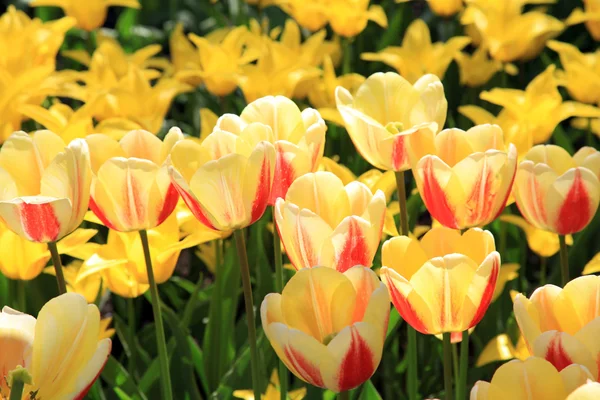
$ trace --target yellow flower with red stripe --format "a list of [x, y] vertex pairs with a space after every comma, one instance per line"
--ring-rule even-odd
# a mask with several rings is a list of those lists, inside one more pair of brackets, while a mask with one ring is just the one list
[[514, 192], [517, 206], [527, 221], [536, 227], [563, 235], [579, 232], [587, 226], [596, 213], [600, 198], [600, 152], [590, 147], [584, 147], [571, 157], [565, 149], [555, 145], [539, 145], [533, 147], [526, 155], [524, 159], [519, 165], [515, 181]]
[[380, 282], [375, 273], [366, 267], [355, 266], [342, 273], [323, 266], [299, 270], [286, 285], [281, 294], [273, 293], [266, 296], [261, 305], [261, 318], [265, 333], [278, 356], [297, 377], [313, 385], [339, 392], [352, 389], [369, 379], [376, 369], [381, 359], [384, 340], [388, 325], [389, 307], [389, 297], [385, 286]]
[[285, 197], [288, 189], [292, 182], [300, 176], [317, 170], [325, 148], [325, 135], [327, 128], [318, 111], [311, 108], [307, 108], [301, 111], [293, 101], [283, 96], [267, 96], [254, 101], [244, 108], [240, 116], [229, 114], [223, 115], [217, 122], [215, 128], [240, 135], [249, 124], [258, 123], [269, 126], [273, 134], [273, 142], [276, 152], [275, 170], [269, 205], [274, 205], [278, 197]]
[[365, 184], [355, 181], [345, 186], [339, 178], [330, 172], [317, 172], [304, 175], [292, 183], [285, 199], [279, 198], [276, 203], [274, 211], [278, 230], [288, 256], [296, 269], [309, 268], [319, 265], [330, 267], [342, 272], [355, 265], [370, 266], [377, 251], [381, 237], [386, 209], [386, 201], [384, 193], [380, 190], [373, 194]]
[[600, 296], [600, 276], [585, 276], [577, 278], [570, 282], [562, 289], [553, 285], [546, 285], [536, 290], [528, 300], [522, 293], [516, 297], [514, 303], [514, 310], [516, 319], [528, 348], [533, 355], [546, 359], [560, 371], [572, 364], [580, 364], [585, 366], [590, 372], [595, 381], [599, 378], [600, 343], [597, 339], [600, 335], [600, 309], [598, 300]]
[[75, 230], [82, 222], [89, 203], [91, 175], [89, 150], [86, 142], [80, 139], [72, 141], [67, 147], [59, 136], [49, 131], [39, 131], [29, 135], [23, 132], [16, 132], [5, 142], [0, 151], [0, 184], [2, 191], [0, 198], [0, 217], [5, 221], [8, 228], [23, 238], [35, 242], [55, 242]]
[[411, 149], [414, 154], [414, 174], [418, 189], [430, 214], [443, 225], [455, 229], [484, 225], [494, 220], [503, 210], [510, 194], [517, 168], [517, 152], [515, 146], [509, 144], [507, 151], [504, 143], [502, 130], [498, 125], [477, 125], [465, 132], [459, 129], [446, 129], [434, 137], [430, 136], [427, 141], [411, 141]]
[[258, 220], [264, 213], [271, 195], [276, 161], [276, 152], [273, 144], [273, 133], [270, 126], [256, 122], [248, 125], [238, 134], [216, 128], [201, 144], [191, 140], [184, 140], [176, 144], [171, 151], [171, 159], [172, 165], [169, 169], [172, 182], [191, 211], [198, 220], [209, 228], [221, 231], [229, 231], [246, 227]]
[[412, 85], [400, 75], [390, 72], [373, 74], [358, 88], [354, 96], [344, 87], [338, 86], [335, 93], [337, 107], [344, 121], [347, 130], [358, 152], [374, 167], [386, 170], [402, 171], [410, 169], [408, 145], [410, 137], [423, 132], [437, 132], [445, 123], [447, 107], [443, 86], [438, 77], [431, 75], [425, 75]]
[[178, 194], [168, 175], [166, 160], [171, 149], [178, 141], [183, 140], [183, 135], [178, 128], [172, 128], [163, 141], [145, 130], [135, 130], [128, 133], [118, 142], [109, 136], [98, 134], [86, 137], [92, 151], [92, 168], [95, 174], [92, 182], [90, 208], [103, 224], [112, 229], [123, 232], [154, 228], [159, 225], [172, 213], [178, 202]]
[[484, 315], [492, 300], [500, 268], [500, 255], [495, 249], [494, 239], [491, 233], [477, 228], [472, 228], [462, 234], [458, 231], [443, 227], [437, 227], [430, 230], [419, 240], [405, 236], [395, 237], [384, 243], [382, 253], [382, 265], [380, 275], [389, 290], [392, 301], [404, 320], [422, 334], [433, 334], [461, 332], [477, 325]]

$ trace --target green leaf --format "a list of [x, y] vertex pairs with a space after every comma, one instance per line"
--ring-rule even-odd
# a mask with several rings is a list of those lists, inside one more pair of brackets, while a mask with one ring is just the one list
[[124, 40], [128, 40], [133, 35], [132, 28], [136, 24], [138, 16], [139, 10], [131, 8], [128, 8], [121, 12], [116, 25], [116, 28], [119, 34]]
[[382, 400], [382, 398], [375, 387], [371, 381], [372, 380], [367, 380], [362, 387], [362, 390], [360, 394], [359, 400]]
[[141, 390], [137, 386], [124, 367], [111, 355], [108, 359], [106, 364], [101, 374], [102, 379], [116, 392], [118, 388], [122, 393], [127, 395], [134, 400], [147, 400], [147, 398]]

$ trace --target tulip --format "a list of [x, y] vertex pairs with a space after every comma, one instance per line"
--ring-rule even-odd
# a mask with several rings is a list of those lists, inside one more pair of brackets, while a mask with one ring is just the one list
[[578, 232], [587, 226], [595, 214], [598, 207], [600, 196], [600, 183], [597, 178], [600, 174], [600, 152], [588, 147], [581, 148], [572, 158], [563, 148], [553, 145], [538, 145], [531, 149], [520, 164], [517, 173], [514, 192], [517, 205], [527, 221], [536, 227], [564, 235]]
[[297, 377], [310, 384], [337, 392], [346, 391], [358, 386], [371, 377], [380, 362], [388, 322], [389, 300], [387, 290], [370, 269], [360, 266], [355, 266], [342, 273], [326, 267], [317, 267], [298, 271], [286, 285], [282, 294], [274, 293], [267, 295], [261, 305], [261, 318], [265, 333], [278, 356]]
[[600, 383], [589, 380], [586, 384], [580, 386], [568, 396], [566, 400], [594, 400], [600, 398]]
[[103, 223], [111, 229], [126, 232], [153, 228], [161, 224], [173, 211], [177, 204], [178, 194], [168, 175], [166, 159], [175, 143], [183, 139], [183, 135], [179, 129], [175, 128], [168, 133], [163, 142], [147, 131], [137, 130], [129, 132], [119, 142], [105, 135], [90, 135], [86, 139], [92, 151], [91, 160], [94, 177], [92, 182], [90, 208]]
[[500, 334], [492, 339], [484, 348], [477, 359], [476, 366], [479, 367], [495, 361], [504, 361], [517, 358], [516, 359], [524, 361], [531, 355], [521, 335], [519, 338], [516, 345], [514, 345], [510, 337], [506, 334]]
[[202, 78], [198, 76], [186, 76], [188, 71], [201, 70], [201, 62], [199, 53], [196, 50], [192, 42], [187, 37], [184, 32], [184, 27], [182, 23], [177, 23], [174, 28], [169, 38], [169, 46], [174, 75], [179, 80], [195, 87], [200, 85], [202, 81]]
[[358, 89], [355, 96], [341, 86], [336, 89], [336, 101], [338, 109], [344, 120], [346, 128], [354, 144], [361, 155], [376, 168], [398, 171], [403, 171], [410, 168], [408, 145], [410, 136], [421, 136], [441, 129], [445, 122], [447, 106], [442, 84], [435, 75], [425, 75], [413, 85], [395, 73], [377, 73], [370, 76]]
[[[278, 375], [275, 369], [272, 374], [268, 385], [265, 393], [262, 395], [261, 400], [280, 400], [280, 384]], [[252, 390], [235, 390], [232, 395], [236, 398], [247, 400], [254, 400], [254, 395]], [[301, 400], [305, 398], [307, 392], [306, 388], [301, 388], [299, 389], [293, 390], [288, 393], [289, 400]]]
[[34, 0], [29, 4], [34, 7], [47, 6], [59, 7], [63, 9], [66, 15], [76, 19], [78, 27], [84, 30], [92, 31], [102, 26], [106, 18], [108, 6], [119, 6], [139, 9], [140, 5], [138, 0], [92, 0], [83, 2], [76, 0]]
[[557, 41], [550, 41], [547, 46], [558, 53], [564, 70], [561, 75], [561, 79], [572, 97], [576, 100], [584, 103], [593, 104], [600, 103], [600, 56], [596, 53], [581, 53], [577, 47], [570, 44]]
[[471, 87], [477, 87], [485, 85], [496, 73], [504, 69], [506, 73], [513, 75], [517, 73], [516, 67], [511, 64], [507, 64], [505, 68], [500, 61], [494, 60], [489, 58], [487, 50], [482, 45], [476, 49], [472, 55], [462, 52], [456, 52], [455, 59], [459, 67], [460, 79], [461, 84]]
[[547, 361], [537, 357], [530, 357], [523, 361], [515, 360], [507, 363], [498, 368], [490, 382], [478, 381], [474, 386], [470, 395], [471, 400], [533, 399], [556, 400], [565, 400], [567, 395], [586, 382], [590, 377], [589, 371], [583, 366], [574, 364], [560, 371]]
[[414, 176], [423, 201], [433, 217], [443, 225], [455, 229], [463, 229], [468, 227], [484, 225], [496, 219], [504, 208], [511, 190], [517, 167], [517, 150], [511, 143], [506, 151], [501, 128], [495, 125], [480, 125], [465, 131], [458, 129], [448, 129], [441, 132], [436, 136], [412, 145]]
[[[445, 43], [440, 42], [432, 43], [429, 29], [426, 23], [420, 18], [411, 23], [407, 29], [402, 42], [402, 46], [390, 46], [377, 53], [361, 53], [361, 59], [368, 61], [380, 61], [392, 67], [408, 81], [416, 84], [424, 74], [432, 74], [442, 78], [456, 54], [470, 43], [470, 38], [463, 36], [456, 36], [451, 38]], [[440, 129], [444, 126], [440, 125]]]
[[[556, 254], [559, 250], [559, 240], [556, 234], [535, 227], [519, 216], [506, 214], [499, 217], [500, 221], [512, 224], [522, 229], [525, 233], [528, 245], [529, 248], [540, 257], [548, 258]], [[572, 235], [567, 235], [566, 240], [567, 245], [572, 245], [573, 243]]]
[[492, 302], [496, 301], [503, 291], [507, 283], [517, 278], [519, 274], [520, 265], [516, 263], [508, 263], [501, 266], [493, 296], [492, 297]]
[[392, 301], [405, 321], [422, 334], [438, 334], [464, 331], [476, 325], [483, 317], [492, 299], [500, 269], [500, 255], [495, 250], [494, 239], [490, 232], [475, 228], [470, 229], [462, 235], [457, 231], [442, 226], [432, 229], [419, 240], [403, 236], [392, 238], [384, 243], [382, 253], [382, 265], [380, 275], [390, 292]]
[[600, 276], [583, 276], [575, 279], [566, 284], [564, 289], [551, 285], [546, 285], [536, 290], [529, 299], [520, 294], [514, 299], [514, 310], [516, 319], [529, 351], [535, 356], [544, 358], [552, 364], [559, 371], [572, 364], [580, 364], [586, 366], [595, 381], [599, 379], [599, 371], [597, 361], [600, 357], [600, 346], [597, 339], [600, 332], [600, 311], [597, 306], [597, 300], [600, 293]]
[[345, 186], [334, 174], [326, 172], [317, 172], [304, 175], [296, 180], [290, 187], [285, 199], [278, 199], [275, 206], [275, 217], [280, 235], [289, 258], [297, 270], [322, 265], [344, 272], [354, 265], [371, 265], [380, 242], [386, 207], [384, 192], [378, 191], [373, 195], [367, 186], [358, 182], [353, 182]]
[[586, 264], [582, 273], [583, 275], [592, 274], [600, 271], [600, 253], [598, 253]]
[[96, 305], [88, 305], [83, 297], [71, 293], [62, 295], [51, 300], [43, 306], [39, 313], [37, 320], [32, 316], [4, 307], [0, 315], [0, 352], [3, 356], [0, 360], [0, 390], [4, 399], [10, 397], [10, 388], [6, 385], [7, 373], [13, 370], [19, 365], [27, 369], [32, 377], [33, 384], [25, 386], [24, 393], [35, 392], [38, 399], [83, 399], [99, 375], [110, 354], [111, 346], [111, 339], [99, 339], [100, 325], [100, 314]]
[[462, 10], [463, 6], [463, 0], [428, 0], [428, 4], [432, 12], [443, 17], [448, 18], [452, 16]]
[[584, 6], [584, 11], [580, 8], [576, 8], [566, 20], [565, 23], [568, 25], [572, 25], [579, 24], [583, 22], [585, 23], [587, 29], [594, 40], [599, 41], [600, 39], [600, 1], [596, 0], [583, 0]]
[[383, 8], [379, 5], [369, 5], [369, 0], [362, 0], [350, 2], [343, 0], [334, 0], [331, 4], [327, 5], [327, 11], [330, 25], [333, 31], [337, 34], [343, 37], [350, 38], [357, 36], [366, 28], [368, 21], [372, 21], [383, 28], [387, 28], [388, 24], [387, 17]]
[[328, 22], [327, 0], [312, 0], [308, 1], [296, 0], [276, 0], [275, 3], [280, 6], [283, 10], [297, 21], [302, 27], [307, 29], [312, 32], [322, 29]]
[[273, 143], [276, 153], [275, 171], [268, 205], [274, 205], [278, 197], [285, 197], [290, 185], [300, 176], [306, 173], [316, 171], [324, 151], [326, 127], [325, 123], [317, 111], [311, 108], [307, 108], [301, 112], [294, 102], [282, 96], [268, 96], [255, 101], [246, 106], [239, 117], [232, 114], [226, 114], [217, 121], [216, 129], [230, 132], [236, 135], [241, 135], [250, 124], [259, 123], [268, 126], [273, 134]]

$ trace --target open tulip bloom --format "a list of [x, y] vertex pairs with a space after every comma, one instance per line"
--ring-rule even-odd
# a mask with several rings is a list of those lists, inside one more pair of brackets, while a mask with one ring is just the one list
[[324, 267], [306, 268], [297, 272], [286, 285], [282, 294], [273, 293], [266, 296], [261, 306], [262, 325], [268, 338], [279, 357], [296, 376], [312, 385], [340, 392], [352, 389], [369, 379], [380, 362], [389, 318], [389, 298], [386, 288], [368, 267], [354, 266], [343, 273]]
[[79, 400], [84, 398], [94, 382], [98, 377], [111, 352], [111, 339], [99, 339], [100, 329], [100, 316], [98, 308], [94, 305], [89, 305], [80, 294], [68, 293], [52, 299], [42, 307], [37, 319], [4, 306], [0, 315], [0, 398], [8, 399], [11, 391], [6, 382], [7, 374], [19, 366], [26, 368], [32, 378], [32, 384], [25, 386], [23, 399], [29, 399], [29, 392], [37, 392], [35, 399], [67, 400]]
[[502, 130], [498, 125], [477, 125], [465, 132], [459, 129], [445, 129], [438, 134], [419, 141], [411, 140], [411, 148], [414, 165], [413, 170], [418, 189], [427, 208], [433, 217], [446, 227], [460, 229], [488, 224], [498, 217], [503, 210], [511, 191], [517, 168], [517, 150], [511, 143], [505, 150]]

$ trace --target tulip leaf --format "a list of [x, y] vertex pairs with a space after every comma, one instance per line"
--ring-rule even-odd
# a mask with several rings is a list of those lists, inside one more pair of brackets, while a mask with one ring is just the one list
[[362, 386], [362, 390], [360, 394], [359, 400], [382, 400], [382, 398], [373, 384], [371, 380], [369, 380], [365, 382], [366, 383]]
[[9, 281], [1, 272], [0, 275], [0, 308], [5, 307], [3, 306], [9, 305], [10, 296], [9, 289]]
[[138, 400], [146, 400], [147, 398], [144, 393], [137, 386], [132, 378], [124, 367], [111, 355], [109, 357], [101, 374], [102, 379], [115, 391], [118, 389], [123, 393], [127, 394], [131, 399]]

